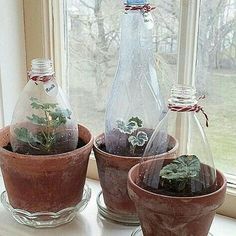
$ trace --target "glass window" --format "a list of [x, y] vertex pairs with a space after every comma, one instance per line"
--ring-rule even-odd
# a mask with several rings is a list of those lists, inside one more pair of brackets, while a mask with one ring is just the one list
[[[104, 131], [104, 117], [106, 101], [110, 87], [116, 71], [120, 38], [119, 25], [121, 15], [123, 11], [123, 5], [121, 0], [67, 0], [64, 10], [67, 16], [67, 20], [65, 24], [65, 33], [68, 40], [68, 71], [67, 75], [71, 102], [78, 114], [79, 122], [86, 125], [97, 135]], [[236, 99], [236, 0], [202, 0], [200, 8], [196, 77], [196, 86], [200, 95], [206, 94], [205, 109], [210, 119], [210, 127], [206, 129], [217, 167], [226, 173], [235, 174], [236, 168], [236, 127], [234, 123], [236, 115], [235, 105]], [[157, 69], [161, 76], [165, 94], [168, 96], [168, 91], [177, 78], [177, 63], [178, 41], [179, 36], [180, 0], [153, 0], [152, 3], [158, 7], [153, 12], [156, 23], [153, 38], [153, 49], [156, 54], [156, 63]]]
[[206, 130], [214, 157], [216, 166], [226, 173], [231, 174], [235, 174], [236, 170], [236, 127], [235, 122], [236, 112], [235, 108], [236, 98], [236, 0], [202, 0], [200, 12], [199, 33], [197, 64], [197, 83], [198, 89], [201, 93], [206, 95], [207, 99], [205, 99], [205, 109], [209, 117], [209, 128]]
[[[104, 119], [106, 100], [112, 82], [116, 71], [120, 41], [120, 17], [124, 9], [122, 0], [89, 0], [68, 0], [66, 8], [67, 14], [67, 23], [65, 26], [65, 30], [68, 40], [68, 69], [69, 91], [72, 105], [77, 110], [79, 121], [89, 127], [93, 132], [95, 136], [104, 131]], [[156, 22], [159, 22], [155, 26], [153, 38], [153, 49], [156, 54], [156, 63], [158, 71], [162, 74], [162, 78], [169, 89], [176, 76], [177, 44], [178, 21], [176, 21], [178, 14], [178, 1], [163, 1], [157, 0], [152, 3], [159, 7], [153, 13]]]

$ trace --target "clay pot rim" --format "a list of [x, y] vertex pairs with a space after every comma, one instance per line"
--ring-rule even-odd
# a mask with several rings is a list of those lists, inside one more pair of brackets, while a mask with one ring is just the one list
[[[108, 158], [112, 158], [110, 157], [124, 159], [124, 160], [129, 159], [134, 159], [141, 160], [142, 156], [122, 156], [109, 153], [104, 151], [99, 148], [99, 145], [101, 145], [101, 142], [100, 144], [96, 143], [100, 140], [105, 140], [105, 133], [103, 133], [95, 137], [94, 142], [94, 151], [100, 153], [103, 157]], [[175, 145], [170, 151], [157, 155], [155, 155], [144, 157], [143, 158], [146, 158], [151, 159], [155, 157], [155, 158], [157, 157], [161, 158], [162, 156], [166, 156], [167, 154], [171, 154], [176, 152], [179, 146], [179, 144], [178, 140], [174, 137], [170, 135], [169, 136], [175, 140]], [[106, 142], [102, 142], [103, 145]]]
[[[78, 124], [78, 128], [81, 129], [81, 128], [85, 130], [90, 136], [90, 140], [87, 143], [79, 136], [86, 144], [83, 146], [79, 148], [76, 148], [75, 150], [63, 153], [50, 155], [27, 155], [9, 151], [2, 147], [0, 147], [0, 152], [8, 154], [10, 154], [9, 157], [16, 159], [26, 160], [33, 159], [36, 161], [49, 160], [54, 160], [60, 158], [60, 159], [65, 158], [66, 158], [77, 153], [80, 153], [87, 149], [88, 147], [93, 145], [94, 139], [93, 135], [92, 134], [87, 127], [81, 124]], [[2, 129], [9, 129], [10, 127], [11, 126], [7, 126]]]
[[[131, 168], [128, 174], [128, 181], [131, 186], [132, 184], [132, 188], [137, 190], [140, 191], [142, 191], [147, 196], [155, 198], [159, 197], [160, 198], [165, 199], [169, 199], [177, 201], [180, 200], [182, 201], [185, 200], [187, 201], [191, 199], [191, 200], [195, 200], [200, 199], [207, 198], [214, 195], [220, 193], [225, 187], [226, 189], [227, 181], [225, 177], [222, 172], [220, 172], [217, 168], [216, 171], [217, 180], [220, 176], [221, 179], [222, 177], [223, 183], [220, 187], [220, 188], [215, 191], [211, 193], [199, 196], [188, 197], [184, 197], [172, 196], [154, 193], [146, 190], [137, 185], [131, 177], [133, 174], [133, 172], [142, 164], [139, 164], [141, 163], [137, 164]], [[165, 160], [165, 158], [157, 158], [159, 159], [145, 161], [145, 163], [150, 162], [152, 162], [160, 160]]]

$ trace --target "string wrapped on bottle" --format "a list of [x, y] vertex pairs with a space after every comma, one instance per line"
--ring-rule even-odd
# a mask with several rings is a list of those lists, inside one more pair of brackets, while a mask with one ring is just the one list
[[[169, 104], [168, 107], [171, 111], [182, 112], [195, 112], [197, 113], [201, 111], [205, 117], [206, 121], [206, 127], [209, 127], [209, 120], [208, 116], [205, 112], [202, 106], [201, 106], [197, 104], [190, 106], [178, 106], [171, 104]], [[206, 98], [205, 97], [205, 96], [201, 96], [198, 100]]]

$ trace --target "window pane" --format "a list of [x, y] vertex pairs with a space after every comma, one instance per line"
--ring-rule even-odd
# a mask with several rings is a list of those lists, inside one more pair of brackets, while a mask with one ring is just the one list
[[198, 52], [197, 81], [198, 89], [207, 96], [205, 108], [209, 116], [210, 123], [209, 129], [206, 129], [217, 167], [226, 173], [235, 174], [236, 172], [236, 128], [235, 123], [236, 111], [235, 107], [236, 101], [236, 0], [203, 0], [201, 5], [200, 26]]
[[[68, 41], [68, 78], [71, 103], [78, 114], [79, 122], [88, 126], [96, 135], [104, 131], [104, 120], [106, 99], [115, 74], [118, 61], [118, 54], [120, 39], [119, 23], [123, 10], [122, 0], [67, 0], [65, 10], [68, 17], [65, 25], [66, 37]], [[196, 85], [199, 92], [207, 96], [205, 108], [210, 118], [210, 127], [206, 130], [216, 162], [218, 168], [227, 173], [235, 174], [236, 168], [236, 127], [234, 123], [236, 115], [235, 105], [236, 99], [236, 0], [202, 0], [201, 5], [197, 65], [197, 81]], [[168, 92], [176, 79], [179, 13], [179, 0], [155, 0], [151, 2], [158, 7], [153, 13], [156, 23], [153, 38], [153, 49], [156, 54], [157, 69], [160, 75], [162, 84]], [[165, 95], [169, 94], [165, 90]]]
[[[68, 39], [68, 72], [69, 88], [71, 103], [78, 114], [79, 122], [88, 126], [93, 132], [96, 135], [104, 131], [104, 120], [106, 100], [112, 82], [115, 75], [118, 58], [118, 54], [120, 39], [120, 19], [124, 8], [121, 0], [68, 0], [65, 11], [67, 12], [67, 22], [65, 26], [66, 36]], [[153, 49], [156, 54], [157, 69], [160, 74], [163, 81], [167, 84], [166, 89], [169, 90], [176, 76], [177, 45], [178, 19], [179, 0], [156, 0], [152, 3], [159, 7], [153, 12], [156, 23], [153, 38]]]

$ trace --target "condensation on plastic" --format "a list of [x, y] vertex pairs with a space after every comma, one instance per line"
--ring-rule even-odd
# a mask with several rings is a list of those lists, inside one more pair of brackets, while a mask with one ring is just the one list
[[[37, 80], [35, 81], [30, 79], [23, 90], [14, 109], [10, 131], [10, 140], [13, 151], [24, 154], [41, 155], [48, 155], [61, 153], [73, 150], [77, 147], [78, 141], [78, 128], [76, 119], [68, 101], [64, 93], [52, 75], [42, 75], [51, 77], [50, 81], [44, 82]], [[71, 113], [68, 117], [64, 117], [67, 121], [55, 128], [51, 128], [46, 124], [39, 125], [29, 119], [35, 116], [45, 119], [49, 122], [53, 122], [53, 117], [46, 113], [41, 109], [36, 109], [32, 107], [33, 99], [34, 99], [43, 104], [55, 104], [55, 108], [49, 108], [49, 110], [54, 111], [58, 110], [65, 111], [70, 111]], [[32, 139], [28, 142], [20, 140], [16, 135], [16, 129], [27, 129], [35, 138], [38, 133], [50, 134], [50, 138], [54, 138], [50, 150], [46, 149], [40, 144]], [[53, 85], [53, 91], [47, 93]], [[31, 78], [35, 75], [31, 74]]]
[[121, 133], [117, 128], [117, 121], [123, 121], [126, 125], [131, 117], [138, 117], [142, 122], [142, 128], [135, 133], [141, 130], [147, 132], [148, 139], [158, 123], [163, 116], [164, 112], [164, 102], [160, 90], [156, 68], [155, 59], [153, 54], [152, 31], [145, 27], [143, 15], [140, 11], [129, 11], [124, 13], [122, 19], [120, 56], [117, 70], [108, 102], [106, 110], [105, 131], [105, 138], [106, 150], [111, 153], [118, 155], [133, 156], [142, 155], [145, 147], [138, 147], [139, 151], [135, 152], [130, 151], [129, 135]]

